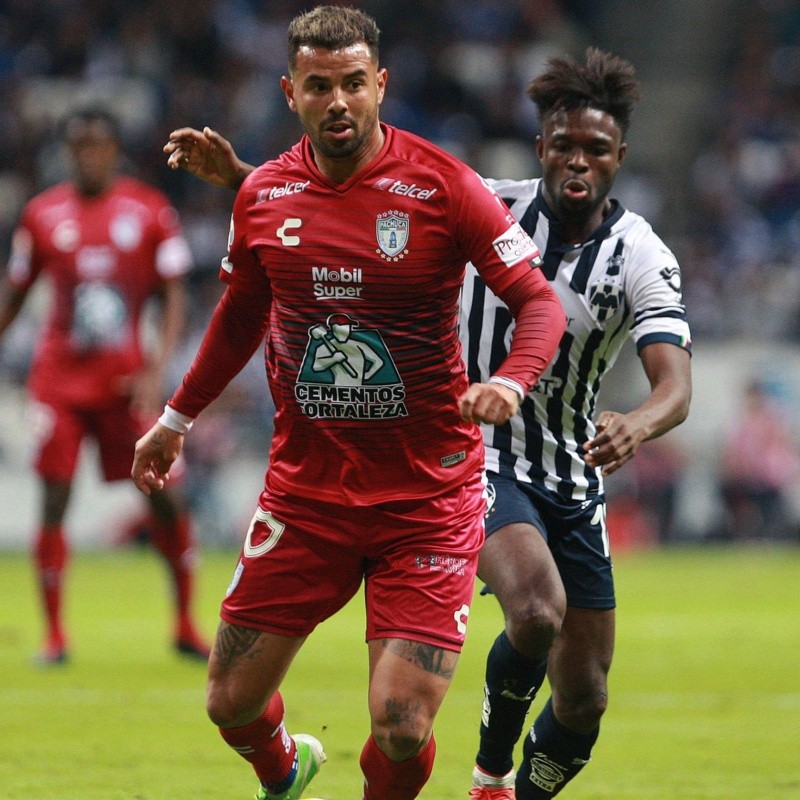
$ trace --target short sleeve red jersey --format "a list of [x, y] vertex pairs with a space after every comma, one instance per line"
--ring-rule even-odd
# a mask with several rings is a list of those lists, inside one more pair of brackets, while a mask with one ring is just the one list
[[[472, 260], [491, 287], [501, 295], [530, 271], [539, 253], [492, 190], [474, 171], [437, 147], [407, 132], [383, 125], [386, 140], [378, 157], [349, 180], [336, 185], [318, 171], [307, 136], [283, 156], [253, 171], [236, 197], [227, 259], [220, 273], [236, 297], [266, 298], [269, 304], [266, 355], [268, 376], [276, 412], [267, 484], [271, 488], [329, 501], [360, 505], [395, 499], [429, 497], [448, 489], [482, 466], [483, 450], [478, 426], [461, 420], [457, 400], [468, 388], [457, 332], [458, 299], [466, 262]], [[192, 417], [201, 409], [201, 386], [192, 387], [191, 373], [170, 404]], [[519, 378], [524, 385], [539, 376], [532, 374]]]
[[119, 397], [119, 377], [137, 371], [144, 363], [138, 328], [143, 306], [165, 280], [184, 275], [192, 264], [190, 252], [179, 225], [178, 216], [163, 193], [136, 180], [120, 176], [104, 194], [92, 198], [81, 195], [70, 182], [59, 184], [34, 197], [26, 206], [14, 236], [8, 277], [16, 287], [27, 288], [43, 273], [52, 283], [52, 299], [49, 314], [37, 347], [28, 383], [34, 395], [43, 401], [64, 402], [81, 406], [95, 406]]

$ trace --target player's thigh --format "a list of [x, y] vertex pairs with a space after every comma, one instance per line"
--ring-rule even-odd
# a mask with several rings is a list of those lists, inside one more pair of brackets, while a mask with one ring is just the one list
[[550, 651], [548, 659], [548, 676], [556, 704], [562, 703], [574, 706], [584, 703], [598, 702], [598, 697], [607, 695], [607, 676], [612, 662], [615, 637], [615, 610], [568, 607], [561, 631]]
[[233, 625], [265, 631], [281, 636], [306, 637], [320, 622], [331, 616], [352, 598], [362, 583], [364, 557], [360, 550], [358, 537], [364, 529], [359, 510], [264, 490], [246, 534], [243, 548], [221, 610], [222, 619]]
[[558, 610], [559, 617], [565, 610], [564, 591], [557, 567], [548, 546], [546, 525], [536, 505], [534, 497], [518, 482], [491, 473], [489, 481], [489, 501], [486, 517], [486, 540], [480, 552], [478, 574], [496, 596], [504, 610], [513, 616], [518, 614], [527, 615], [527, 610], [537, 604], [544, 604]]
[[371, 511], [370, 518], [372, 532], [366, 575], [367, 640], [395, 638], [416, 641], [459, 652], [464, 642], [474, 587], [478, 554], [484, 538], [485, 495], [483, 477], [479, 472], [465, 483], [436, 498], [383, 504]]
[[86, 433], [85, 419], [82, 414], [66, 406], [55, 406], [32, 398], [27, 410], [28, 424], [31, 433], [33, 465], [38, 475], [48, 481], [64, 484], [70, 483], [74, 475], [83, 438]]
[[504, 526], [487, 537], [480, 554], [478, 574], [497, 598], [504, 611], [513, 615], [516, 610], [521, 611], [533, 602], [543, 603], [557, 607], [562, 615], [565, 607], [565, 596], [558, 570], [545, 540], [537, 528], [528, 523], [520, 522]]

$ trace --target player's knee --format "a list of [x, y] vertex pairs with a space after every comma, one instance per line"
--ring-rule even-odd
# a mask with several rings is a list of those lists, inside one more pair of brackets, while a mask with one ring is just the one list
[[409, 730], [388, 729], [373, 735], [379, 748], [391, 761], [404, 761], [414, 757], [421, 751], [428, 738], [427, 732], [423, 735], [419, 732]]
[[412, 758], [419, 753], [429, 739], [431, 729], [430, 722], [419, 714], [409, 714], [401, 716], [389, 715], [381, 719], [373, 719], [372, 726], [372, 733], [378, 747], [391, 761], [402, 761]]
[[509, 638], [515, 648], [531, 658], [544, 657], [560, 632], [565, 612], [565, 605], [556, 598], [537, 598], [528, 598], [525, 602], [514, 604], [512, 608], [506, 609], [506, 626]]
[[206, 697], [206, 709], [208, 717], [216, 726], [226, 728], [244, 726], [254, 719], [260, 714], [260, 704], [253, 702], [236, 690], [236, 686], [231, 686], [225, 682], [209, 680]]

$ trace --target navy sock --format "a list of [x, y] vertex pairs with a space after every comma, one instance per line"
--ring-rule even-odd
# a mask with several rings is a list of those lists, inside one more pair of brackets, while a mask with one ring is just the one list
[[549, 699], [533, 726], [530, 735], [526, 736], [523, 746], [523, 761], [517, 773], [515, 790], [518, 800], [543, 800], [554, 796], [589, 762], [592, 748], [599, 735], [599, 725], [591, 734], [581, 735], [563, 726], [555, 717], [552, 707], [552, 699]]
[[497, 775], [504, 775], [513, 768], [513, 751], [522, 731], [531, 703], [542, 684], [546, 673], [546, 658], [534, 662], [514, 649], [504, 630], [496, 639], [487, 657], [484, 704], [480, 729], [480, 745], [476, 761], [477, 765], [486, 772]]

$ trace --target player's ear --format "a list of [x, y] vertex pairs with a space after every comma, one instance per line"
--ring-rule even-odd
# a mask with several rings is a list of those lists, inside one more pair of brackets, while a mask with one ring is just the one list
[[280, 82], [281, 88], [287, 100], [289, 107], [293, 112], [297, 112], [297, 106], [294, 97], [294, 90], [293, 83], [290, 77], [282, 76]]
[[627, 153], [628, 146], [626, 142], [622, 142], [619, 147], [618, 152], [618, 164], [621, 165], [624, 160]]
[[377, 71], [378, 104], [382, 104], [384, 98], [386, 86], [388, 79], [388, 72], [386, 68], [382, 68]]

